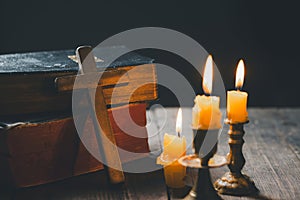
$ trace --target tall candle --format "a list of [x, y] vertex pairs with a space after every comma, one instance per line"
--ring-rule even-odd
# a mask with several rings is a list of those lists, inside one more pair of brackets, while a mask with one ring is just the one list
[[157, 159], [157, 163], [160, 164], [164, 165], [164, 174], [166, 183], [169, 187], [176, 188], [180, 188], [185, 186], [184, 182], [184, 178], [186, 174], [186, 167], [185, 167], [178, 163], [178, 159], [182, 156], [186, 155], [186, 139], [183, 135], [181, 138], [180, 134], [182, 129], [182, 113], [181, 109], [179, 109], [177, 117], [176, 127], [176, 131], [178, 135], [171, 135], [167, 133], [164, 136], [164, 140], [163, 147], [164, 145], [164, 150], [160, 157]]
[[248, 93], [246, 92], [240, 91], [243, 85], [244, 80], [245, 68], [244, 61], [240, 59], [236, 72], [236, 78], [235, 85], [237, 89], [238, 90], [228, 91], [227, 94], [227, 116], [228, 120], [232, 123], [242, 123], [248, 121], [247, 104]]
[[194, 101], [196, 103], [195, 104], [192, 111], [193, 116], [192, 117], [192, 127], [195, 129], [201, 129], [205, 130], [212, 129], [217, 129], [221, 128], [221, 116], [222, 116], [221, 112], [219, 108], [220, 102], [220, 98], [216, 96], [209, 96], [212, 90], [213, 70], [213, 60], [211, 55], [209, 55], [206, 62], [204, 70], [203, 81], [202, 83], [203, 89], [206, 94], [207, 95], [197, 95]]

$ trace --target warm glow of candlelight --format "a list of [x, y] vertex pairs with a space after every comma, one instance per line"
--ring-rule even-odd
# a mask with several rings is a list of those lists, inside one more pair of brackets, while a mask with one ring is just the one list
[[213, 60], [211, 55], [209, 55], [206, 61], [205, 68], [204, 67], [203, 83], [202, 82], [203, 89], [206, 94], [211, 94], [212, 90], [213, 73]]
[[182, 130], [182, 110], [183, 109], [179, 108], [177, 116], [176, 125], [176, 133], [177, 131], [179, 138], [180, 136], [180, 134]]
[[245, 70], [245, 65], [243, 60], [241, 59], [238, 64], [238, 66], [236, 72], [236, 78], [235, 85], [237, 89], [238, 87], [238, 89], [242, 88], [244, 80]]
[[227, 94], [227, 116], [228, 120], [232, 123], [243, 123], [247, 121], [248, 120], [247, 103], [248, 93], [246, 92], [240, 91], [243, 85], [245, 73], [245, 65], [243, 60], [241, 59], [238, 64], [238, 66], [236, 72], [236, 80], [235, 80], [237, 91], [236, 90], [228, 91]]

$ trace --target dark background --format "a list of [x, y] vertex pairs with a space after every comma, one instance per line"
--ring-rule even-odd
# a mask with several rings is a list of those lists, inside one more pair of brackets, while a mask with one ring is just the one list
[[[34, 0], [0, 0], [0, 54], [8, 53], [47, 50], [74, 49], [80, 45], [89, 44], [94, 46], [110, 36], [126, 30], [139, 27], [152, 26], [170, 28], [184, 33], [198, 41], [207, 51], [214, 55], [214, 59], [222, 75], [227, 89], [232, 89], [234, 84], [234, 72], [239, 58], [245, 58], [247, 75], [244, 89], [249, 92], [249, 106], [300, 106], [300, 96], [298, 86], [300, 68], [298, 64], [298, 57], [300, 40], [299, 23], [300, 16], [297, 1], [259, 1], [253, 0], [249, 1], [235, 0], [227, 1], [223, 0], [215, 1], [182, 1], [178, 4], [174, 1], [88, 1], [60, 1], [54, 0], [50, 1]], [[165, 53], [149, 51], [148, 54], [161, 62], [173, 61], [169, 64], [176, 68], [185, 66], [184, 62], [172, 55]], [[161, 90], [161, 100], [166, 103], [173, 104], [174, 102], [167, 98], [167, 92]], [[200, 83], [197, 77], [193, 82]]]

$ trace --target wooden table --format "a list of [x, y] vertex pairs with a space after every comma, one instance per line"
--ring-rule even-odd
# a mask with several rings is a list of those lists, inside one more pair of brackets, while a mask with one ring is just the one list
[[[222, 196], [225, 200], [242, 199], [277, 199], [296, 200], [300, 199], [300, 121], [300, 109], [277, 109], [273, 108], [267, 109], [257, 108], [249, 109], [250, 123], [245, 126], [246, 135], [245, 136], [244, 154], [247, 161], [243, 171], [251, 177], [255, 181], [256, 185], [261, 191], [260, 195], [253, 197], [244, 197]], [[154, 200], [163, 199], [167, 199], [167, 194], [165, 185], [163, 179], [163, 174], [162, 170], [157, 170], [152, 172], [140, 174], [125, 173], [126, 179], [126, 184], [113, 187], [106, 183], [103, 171], [75, 177], [70, 179], [36, 187], [13, 190], [6, 190], [3, 188], [0, 192], [0, 199], [90, 199], [149, 199]], [[155, 166], [155, 159], [157, 155], [161, 150], [161, 143], [164, 132], [175, 133], [175, 124], [177, 108], [171, 108], [163, 109], [159, 108], [148, 112], [148, 118], [150, 126], [148, 127], [149, 137], [149, 143], [151, 148], [152, 154], [141, 162], [149, 162], [149, 165]], [[188, 141], [191, 142], [191, 131], [189, 125], [191, 121], [191, 109], [186, 107], [183, 111], [184, 124], [183, 132], [187, 137]], [[228, 126], [224, 125], [223, 131], [219, 143], [218, 154], [224, 155], [228, 152], [227, 135]], [[211, 170], [212, 177], [213, 181], [220, 177], [228, 170], [226, 166], [221, 168]], [[187, 170], [192, 177], [196, 175], [193, 170]], [[126, 165], [136, 166], [136, 163], [130, 163]]]

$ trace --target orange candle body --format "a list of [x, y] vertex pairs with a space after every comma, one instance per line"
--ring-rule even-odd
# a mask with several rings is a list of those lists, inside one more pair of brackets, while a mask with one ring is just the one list
[[[176, 188], [181, 188], [185, 186], [184, 182], [184, 178], [186, 174], [186, 167], [183, 166], [179, 164], [177, 160], [182, 156], [186, 155], [186, 139], [184, 136], [180, 138], [174, 135], [165, 134], [164, 137], [164, 151], [162, 154], [160, 159], [158, 159], [158, 164], [163, 164], [164, 166], [164, 174], [166, 183], [169, 187]], [[163, 160], [163, 163], [160, 161]]]
[[237, 91], [228, 91], [227, 94], [227, 116], [228, 120], [232, 123], [242, 123], [247, 121], [248, 120], [247, 105], [247, 100], [248, 96], [247, 92]]
[[172, 188], [182, 188], [185, 186], [184, 179], [185, 175], [186, 177], [186, 167], [182, 166], [178, 161], [176, 161], [172, 163], [172, 164], [164, 166], [164, 174], [167, 187], [168, 186]]
[[195, 129], [209, 130], [210, 129], [217, 129], [221, 128], [221, 120], [222, 114], [219, 108], [220, 102], [220, 98], [215, 96], [214, 96], [197, 95], [194, 101], [195, 101], [195, 106], [194, 104], [192, 115], [193, 113], [192, 120], [192, 127]]

